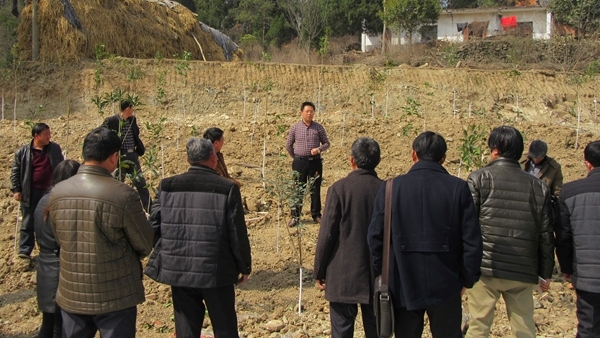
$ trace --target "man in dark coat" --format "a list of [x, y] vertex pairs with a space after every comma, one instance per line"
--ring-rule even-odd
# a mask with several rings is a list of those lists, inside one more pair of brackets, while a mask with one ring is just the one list
[[[145, 151], [144, 145], [139, 136], [140, 131], [137, 123], [137, 119], [134, 113], [133, 103], [125, 100], [120, 103], [121, 112], [112, 116], [106, 118], [102, 125], [115, 132], [120, 136], [122, 143], [120, 153], [121, 159], [119, 171], [121, 181], [125, 180], [127, 174], [131, 175], [135, 186], [142, 202], [143, 207], [147, 212], [150, 197], [149, 192], [146, 186], [146, 181], [141, 171], [139, 157], [144, 155]], [[123, 161], [129, 161], [134, 165], [123, 165]]]
[[[450, 175], [442, 166], [447, 148], [442, 135], [429, 131], [421, 134], [414, 140], [412, 156], [414, 164], [407, 174], [394, 178], [392, 196], [391, 250], [389, 286], [394, 307], [396, 337], [421, 337], [424, 323], [424, 313], [427, 312], [433, 337], [462, 338], [461, 325], [462, 317], [461, 296], [466, 288], [470, 288], [479, 280], [482, 255], [482, 241], [480, 228], [472, 197], [466, 182]], [[374, 211], [368, 233], [368, 240], [375, 270], [379, 274], [382, 270], [383, 236], [385, 196], [385, 185], [382, 185], [376, 197]]]
[[317, 281], [317, 287], [325, 290], [325, 297], [330, 303], [331, 334], [333, 338], [352, 338], [354, 333], [354, 323], [358, 309], [357, 304], [361, 304], [361, 310], [366, 338], [377, 338], [375, 318], [371, 302], [373, 277], [368, 246], [366, 238], [368, 226], [373, 210], [374, 199], [382, 183], [374, 170], [380, 161], [380, 148], [375, 140], [368, 138], [359, 138], [352, 144], [350, 162], [352, 170], [348, 176], [336, 182], [329, 188], [317, 244], [314, 267], [314, 277]]
[[206, 309], [208, 310], [215, 337], [238, 338], [237, 318], [235, 310], [235, 295], [234, 284], [245, 284], [251, 271], [251, 252], [244, 215], [239, 187], [231, 181], [216, 174], [217, 156], [211, 141], [203, 138], [190, 138], [186, 143], [187, 161], [191, 166], [187, 172], [161, 180], [158, 196], [152, 203], [150, 219], [155, 230], [155, 247], [145, 271], [147, 275], [157, 281], [171, 286], [173, 302], [176, 337], [200, 337]]
[[20, 202], [23, 219], [20, 234], [19, 258], [29, 259], [35, 245], [34, 228], [34, 212], [38, 203], [43, 196], [50, 185], [52, 172], [60, 162], [64, 160], [60, 146], [57, 143], [51, 142], [51, 131], [49, 126], [44, 123], [36, 123], [32, 129], [32, 141], [18, 149], [15, 153], [11, 171], [11, 189], [14, 199]]
[[562, 223], [556, 234], [556, 252], [563, 275], [567, 281], [571, 281], [576, 290], [577, 296], [577, 316], [578, 320], [577, 333], [577, 338], [600, 337], [600, 229], [598, 225], [600, 221], [600, 161], [600, 141], [594, 141], [587, 145], [584, 151], [585, 163], [588, 173], [588, 177], [565, 184], [559, 199]]

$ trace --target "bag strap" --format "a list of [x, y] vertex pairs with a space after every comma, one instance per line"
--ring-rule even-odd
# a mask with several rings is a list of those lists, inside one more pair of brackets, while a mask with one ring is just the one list
[[391, 226], [392, 214], [392, 198], [393, 178], [391, 178], [386, 181], [385, 199], [384, 220], [384, 233], [382, 271], [381, 283], [387, 287], [388, 283], [389, 275], [390, 251]]

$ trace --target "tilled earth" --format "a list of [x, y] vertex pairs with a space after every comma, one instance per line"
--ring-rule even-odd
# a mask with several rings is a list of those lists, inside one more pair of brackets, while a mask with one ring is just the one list
[[[349, 172], [349, 146], [357, 136], [374, 137], [382, 146], [383, 158], [377, 172], [382, 179], [405, 173], [411, 167], [410, 146], [414, 136], [425, 129], [440, 132], [448, 142], [448, 159], [445, 166], [450, 173], [465, 178], [472, 169], [463, 165], [461, 148], [473, 130], [481, 130], [474, 145], [488, 159], [483, 143], [490, 129], [503, 123], [513, 125], [523, 132], [527, 144], [536, 137], [546, 140], [550, 148], [549, 154], [562, 164], [566, 182], [585, 176], [581, 147], [598, 137], [595, 79], [578, 87], [569, 86], [568, 75], [549, 71], [524, 71], [517, 79], [502, 72], [397, 67], [384, 69], [361, 66], [314, 66], [274, 64], [190, 62], [186, 77], [177, 74], [174, 63], [166, 59], [163, 68], [168, 70], [164, 84], [159, 81], [153, 61], [116, 59], [104, 61], [101, 86], [94, 81], [95, 64], [68, 65], [64, 68], [26, 65], [17, 72], [17, 79], [0, 80], [0, 92], [4, 93], [3, 119], [0, 123], [0, 252], [0, 337], [35, 337], [42, 318], [36, 302], [36, 251], [30, 264], [16, 258], [15, 241], [18, 205], [11, 197], [9, 174], [15, 148], [30, 141], [28, 121], [43, 121], [51, 126], [54, 140], [61, 145], [68, 158], [79, 159], [83, 136], [113, 111], [110, 104], [100, 116], [90, 98], [121, 89], [128, 93], [135, 93], [144, 104], [137, 111], [146, 147], [156, 149], [155, 157], [144, 159], [145, 175], [155, 189], [161, 176], [169, 176], [186, 171], [184, 144], [188, 136], [201, 134], [207, 127], [218, 126], [225, 131], [226, 142], [223, 152], [232, 175], [243, 183], [242, 192], [250, 211], [246, 216], [253, 253], [253, 272], [248, 283], [236, 288], [239, 329], [243, 337], [326, 337], [330, 334], [328, 305], [311, 278], [318, 227], [306, 214], [302, 228], [286, 228], [289, 212], [284, 204], [279, 215], [276, 200], [267, 189], [278, 177], [278, 172], [290, 170], [291, 159], [285, 156], [284, 145], [288, 127], [299, 119], [299, 104], [310, 99], [318, 105], [316, 118], [327, 130], [332, 146], [324, 155], [323, 201], [329, 186]], [[576, 327], [574, 291], [556, 274], [549, 292], [536, 294], [535, 318], [539, 337], [572, 337]], [[140, 337], [172, 337], [174, 329], [169, 287], [145, 278], [147, 301], [138, 307], [137, 329]], [[499, 301], [492, 331], [493, 338], [511, 335], [504, 303]], [[134, 67], [141, 71], [141, 80], [131, 80], [125, 76]], [[168, 98], [159, 104], [156, 99], [160, 87]], [[205, 319], [206, 337], [211, 335], [210, 319]], [[357, 320], [355, 337], [363, 337]], [[578, 129], [577, 108], [582, 110]], [[17, 107], [12, 104], [16, 93]]]

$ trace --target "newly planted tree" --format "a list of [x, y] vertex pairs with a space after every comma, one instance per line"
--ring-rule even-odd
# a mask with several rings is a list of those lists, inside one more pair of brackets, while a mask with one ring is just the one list
[[457, 176], [460, 177], [461, 169], [463, 166], [468, 173], [472, 170], [480, 168], [484, 165], [486, 138], [487, 133], [485, 131], [483, 125], [469, 125], [468, 127], [463, 129], [463, 138], [460, 139], [461, 142], [458, 148], [460, 156], [459, 170]]

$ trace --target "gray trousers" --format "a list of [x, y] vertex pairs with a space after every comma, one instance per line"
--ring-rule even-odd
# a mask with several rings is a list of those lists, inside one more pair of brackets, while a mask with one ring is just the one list
[[103, 338], [134, 338], [136, 334], [136, 327], [137, 307], [134, 306], [123, 310], [96, 315], [84, 315], [69, 313], [61, 309], [63, 321], [63, 329], [62, 338], [94, 338], [98, 330]]

